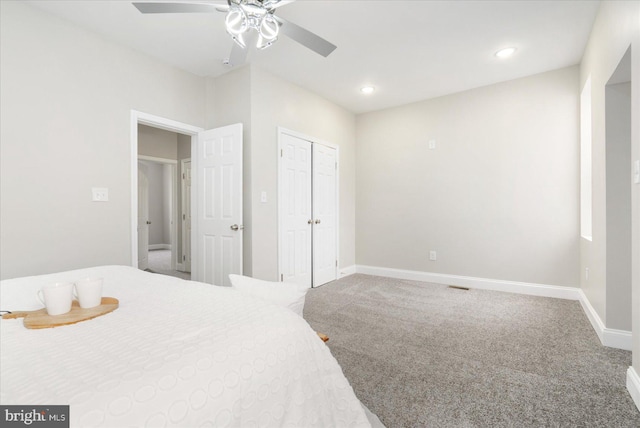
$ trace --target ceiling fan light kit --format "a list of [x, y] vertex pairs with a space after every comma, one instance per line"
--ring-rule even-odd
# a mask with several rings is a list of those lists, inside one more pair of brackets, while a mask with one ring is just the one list
[[256, 48], [263, 49], [272, 45], [277, 39], [279, 31], [279, 25], [273, 15], [273, 9], [268, 9], [266, 5], [256, 0], [229, 0], [229, 9], [227, 13], [225, 21], [227, 33], [231, 36], [231, 38], [243, 48], [247, 47], [244, 38], [244, 34], [253, 28], [258, 34]]
[[246, 60], [248, 44], [254, 42], [258, 49], [265, 49], [273, 44], [281, 33], [311, 50], [325, 57], [335, 50], [336, 46], [319, 36], [300, 26], [274, 15], [275, 9], [292, 2], [280, 0], [227, 0], [227, 5], [217, 5], [213, 3], [204, 3], [134, 2], [133, 4], [142, 14], [173, 13], [201, 13], [226, 12], [225, 23], [226, 32], [231, 36], [235, 43], [228, 60], [224, 60], [223, 63], [230, 66], [240, 65]]

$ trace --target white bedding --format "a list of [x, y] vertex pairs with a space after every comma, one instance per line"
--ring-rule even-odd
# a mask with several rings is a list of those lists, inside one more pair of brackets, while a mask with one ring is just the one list
[[51, 329], [33, 330], [24, 328], [22, 319], [0, 321], [0, 403], [28, 405], [70, 405], [71, 427], [155, 427], [170, 426], [191, 427], [212, 426], [251, 427], [274, 426], [310, 427], [370, 427], [362, 406], [329, 350], [305, 321], [291, 311], [248, 296], [235, 290], [153, 274], [122, 266], [106, 266], [47, 275], [0, 281], [0, 310], [32, 310], [41, 308], [35, 297], [36, 291], [46, 284], [98, 276], [104, 278], [103, 295], [119, 299], [121, 305], [114, 312], [85, 322]]

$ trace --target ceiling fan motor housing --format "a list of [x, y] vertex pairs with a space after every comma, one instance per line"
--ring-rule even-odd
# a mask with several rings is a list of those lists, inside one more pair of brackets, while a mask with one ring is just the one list
[[[250, 29], [256, 30], [259, 36], [257, 43], [258, 48], [263, 49], [270, 46], [277, 40], [279, 29], [279, 24], [273, 16], [273, 9], [269, 10], [261, 0], [229, 0], [229, 9], [225, 20], [227, 31], [236, 43], [245, 49], [246, 45], [243, 35]], [[270, 5], [276, 4], [273, 2], [265, 2]]]

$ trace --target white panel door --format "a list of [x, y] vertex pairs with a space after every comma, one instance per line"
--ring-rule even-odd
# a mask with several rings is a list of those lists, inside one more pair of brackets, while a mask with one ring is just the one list
[[312, 172], [312, 143], [286, 134], [281, 134], [280, 195], [280, 263], [281, 279], [286, 282], [297, 283], [311, 288], [312, 282], [312, 253], [312, 202], [311, 198]]
[[242, 123], [219, 128], [198, 133], [198, 146], [192, 172], [197, 182], [197, 196], [196, 207], [197, 235], [196, 239], [197, 247], [195, 267], [195, 280], [212, 284], [230, 286], [228, 274], [242, 274], [242, 242], [243, 238], [242, 213]]
[[313, 231], [313, 286], [316, 287], [337, 279], [337, 244], [336, 240], [337, 234], [337, 164], [336, 149], [319, 144], [313, 144], [313, 216], [314, 220]]
[[149, 218], [149, 184], [146, 165], [138, 163], [138, 268], [144, 270], [148, 268], [149, 236], [149, 227], [150, 223]]

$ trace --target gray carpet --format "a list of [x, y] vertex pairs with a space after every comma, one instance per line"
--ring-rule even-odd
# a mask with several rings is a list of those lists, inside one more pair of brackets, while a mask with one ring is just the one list
[[177, 277], [186, 280], [190, 280], [191, 276], [190, 272], [183, 272], [171, 269], [171, 250], [151, 250], [148, 254], [148, 267], [147, 271], [155, 273]]
[[631, 363], [631, 353], [602, 346], [578, 302], [480, 290], [462, 291], [439, 285], [356, 274], [308, 292], [305, 307], [305, 317], [314, 329], [330, 336], [328, 344], [361, 401], [389, 428], [400, 427], [640, 427], [640, 414], [626, 390], [626, 372]]

